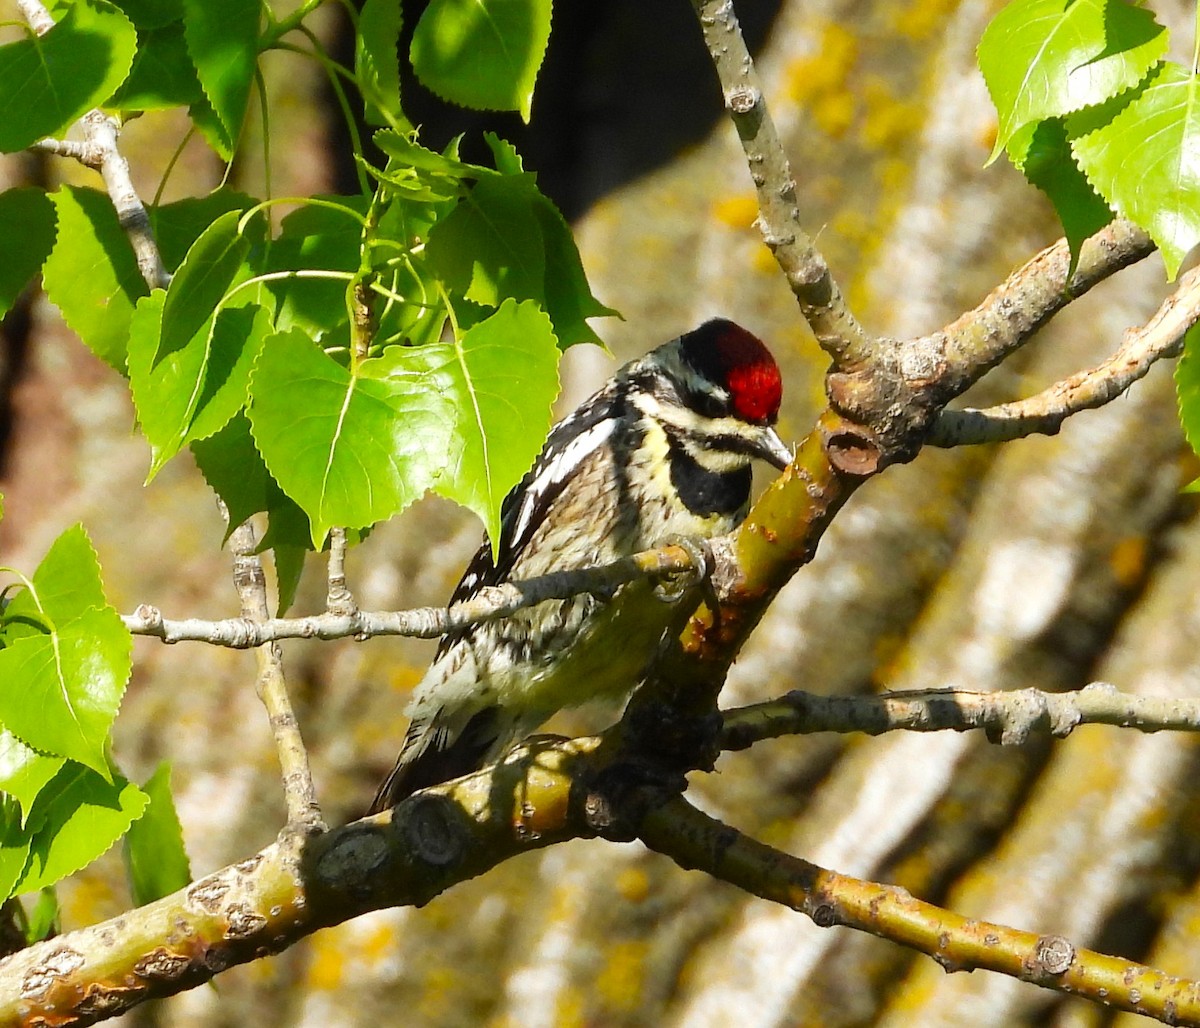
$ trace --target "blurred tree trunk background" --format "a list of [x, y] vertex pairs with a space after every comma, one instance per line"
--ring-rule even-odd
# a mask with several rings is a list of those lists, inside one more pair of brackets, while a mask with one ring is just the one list
[[[1160, 368], [1107, 408], [1071, 418], [1059, 437], [921, 456], [860, 490], [824, 541], [817, 559], [782, 594], [735, 667], [723, 697], [730, 706], [802, 689], [841, 694], [928, 687], [1072, 689], [1102, 678], [1129, 692], [1200, 694], [1200, 532], [1194, 499], [1178, 490], [1198, 472], [1177, 431], [1168, 369]], [[128, 1025], [726, 1025], [1097, 1025], [1135, 1021], [986, 972], [949, 976], [928, 959], [842, 927], [829, 930], [632, 846], [580, 841], [511, 862], [417, 910], [385, 911], [324, 932], [281, 955], [223, 974], [218, 983], [126, 1015]], [[975, 734], [783, 738], [731, 756], [692, 785], [706, 809], [775, 845], [846, 873], [895, 882], [938, 904], [1197, 976], [1200, 914], [1200, 753], [1192, 737], [1093, 729], [1004, 749]], [[743, 0], [738, 6], [799, 182], [803, 216], [863, 321], [895, 336], [929, 332], [976, 302], [1015, 265], [1060, 234], [1045, 202], [1005, 163], [985, 170], [995, 118], [973, 61], [976, 42], [998, 4], [973, 0]], [[560, 6], [531, 124], [444, 109], [407, 82], [406, 104], [430, 144], [489, 127], [515, 139], [543, 185], [573, 220], [596, 293], [627, 319], [598, 327], [622, 361], [718, 313], [738, 320], [769, 341], [785, 370], [784, 438], [803, 436], [823, 402], [823, 360], [757, 233], [749, 178], [688, 4], [619, 3]], [[126, 386], [87, 353], [44, 300], [34, 297], [5, 321], [0, 362], [4, 563], [30, 569], [62, 528], [82, 518], [97, 543], [110, 595], [121, 610], [152, 602], [170, 616], [234, 614], [221, 520], [198, 473], [181, 460], [143, 489], [149, 449], [134, 435]], [[116, 728], [123, 765], [144, 774], [168, 758], [194, 870], [200, 875], [269, 843], [284, 817], [273, 749], [248, 654], [138, 640], [135, 673]], [[432, 642], [288, 643], [285, 662], [324, 803], [333, 820], [358, 817], [400, 744], [406, 696], [432, 654]], [[348, 566], [359, 604], [374, 609], [443, 603], [478, 541], [479, 523], [448, 503], [429, 498], [353, 551]], [[1118, 275], [1054, 321], [1020, 359], [985, 379], [972, 400], [1016, 398], [1103, 357], [1165, 294], [1157, 258]], [[352, 188], [336, 108], [312, 65], [273, 53], [263, 70], [280, 112], [271, 125], [275, 195]], [[127, 903], [116, 853], [62, 888], [68, 927], [115, 915]], [[149, 199], [183, 129], [149, 116], [128, 126], [123, 146]], [[564, 364], [565, 411], [616, 367], [607, 356], [578, 347]], [[169, 181], [167, 199], [215, 186], [223, 169], [194, 141]], [[45, 164], [23, 157], [0, 165], [4, 185], [45, 177]], [[230, 181], [261, 192], [264, 167], [253, 156], [234, 167]], [[615, 712], [579, 712], [551, 726], [566, 731], [600, 728]], [[315, 559], [296, 609], [319, 608], [323, 582]], [[347, 45], [348, 27], [331, 4], [321, 29], [330, 45]], [[1185, 42], [1187, 10], [1174, 0], [1155, 9]]]

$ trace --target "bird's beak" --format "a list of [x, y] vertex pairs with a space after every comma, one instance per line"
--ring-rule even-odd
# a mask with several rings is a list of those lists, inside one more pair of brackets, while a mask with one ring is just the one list
[[763, 427], [759, 440], [756, 455], [765, 460], [780, 470], [785, 469], [791, 462], [794, 456], [793, 451], [784, 444], [773, 427]]

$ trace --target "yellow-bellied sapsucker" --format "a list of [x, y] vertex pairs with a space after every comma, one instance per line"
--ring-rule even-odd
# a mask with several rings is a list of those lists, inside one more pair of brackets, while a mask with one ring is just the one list
[[[536, 463], [504, 501], [498, 561], [486, 539], [451, 597], [451, 604], [470, 598], [483, 587], [602, 564], [680, 537], [711, 537], [730, 531], [744, 519], [749, 505], [752, 457], [785, 468], [791, 455], [774, 430], [783, 387], [776, 362], [760, 340], [731, 321], [716, 319], [621, 367], [607, 384], [553, 429]], [[611, 603], [588, 593], [543, 603], [445, 636], [407, 711], [411, 720], [396, 766], [380, 787], [371, 810], [385, 809], [419, 789], [463, 775], [491, 761], [558, 710], [604, 696], [619, 697], [633, 688], [655, 651], [671, 613], [646, 581], [623, 585]]]

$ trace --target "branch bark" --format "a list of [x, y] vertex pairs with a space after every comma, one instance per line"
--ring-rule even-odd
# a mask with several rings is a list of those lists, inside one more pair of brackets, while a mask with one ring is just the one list
[[[273, 642], [256, 649], [258, 693], [266, 709], [280, 764], [286, 804], [288, 828], [307, 834], [323, 832], [326, 827], [317, 798], [306, 749], [287, 689], [280, 647]], [[270, 618], [264, 571], [257, 551], [254, 531], [250, 522], [245, 522], [230, 533], [230, 544], [234, 557], [234, 581], [241, 603], [243, 619], [251, 624]]]
[[640, 837], [647, 845], [687, 868], [700, 870], [758, 896], [802, 912], [824, 929], [839, 925], [866, 931], [925, 953], [949, 972], [989, 969], [1056, 991], [1084, 997], [1102, 1004], [1180, 1024], [1200, 1025], [1200, 984], [1121, 959], [1076, 947], [1062, 936], [1043, 936], [961, 916], [916, 899], [898, 887], [868, 882], [829, 871], [755, 841], [677, 798], [650, 813], [641, 824]]
[[1021, 745], [1033, 734], [1046, 732], [1063, 739], [1081, 724], [1097, 724], [1133, 728], [1144, 732], [1173, 731], [1200, 732], [1200, 700], [1122, 693], [1109, 683], [1095, 682], [1077, 691], [1053, 694], [1032, 688], [1008, 692], [979, 692], [954, 688], [886, 693], [876, 696], [821, 696], [795, 690], [780, 699], [725, 712], [721, 748], [740, 751], [762, 740], [788, 735], [821, 732], [880, 734], [892, 731], [965, 731], [982, 728], [991, 740], [1006, 745]]
[[683, 546], [673, 545], [649, 550], [594, 568], [554, 573], [529, 580], [484, 588], [473, 599], [445, 608], [417, 608], [403, 611], [369, 612], [355, 608], [350, 614], [330, 610], [322, 614], [290, 618], [168, 619], [154, 606], [142, 605], [131, 615], [123, 615], [123, 622], [132, 634], [154, 637], [168, 643], [194, 641], [238, 649], [248, 649], [287, 639], [352, 639], [360, 641], [382, 636], [433, 638], [483, 622], [504, 617], [547, 600], [565, 598], [585, 592], [608, 594], [627, 582], [645, 577], [661, 582], [698, 573], [694, 556]]
[[[80, 120], [84, 135], [83, 143], [46, 139], [34, 144], [35, 148], [50, 153], [70, 157], [99, 171], [117, 214], [119, 223], [129, 239], [143, 278], [150, 289], [166, 288], [170, 280], [153, 234], [147, 212], [134, 186], [129, 166], [118, 145], [120, 121], [98, 109], [91, 109]], [[38, 0], [17, 0], [24, 20], [40, 35], [54, 28], [55, 22], [45, 5]]]
[[692, 0], [723, 92], [726, 106], [741, 141], [758, 198], [760, 212], [757, 223], [767, 247], [771, 250], [817, 339], [838, 368], [854, 367], [871, 359], [879, 344], [864, 331], [849, 309], [825, 259], [802, 226], [797, 197], [797, 186], [763, 96], [762, 88], [730, 0]]
[[1200, 319], [1200, 269], [1194, 269], [1181, 277], [1178, 287], [1145, 326], [1127, 331], [1117, 352], [1097, 367], [1077, 373], [1030, 398], [982, 410], [972, 409], [942, 411], [936, 419], [928, 443], [943, 447], [1010, 440], [1034, 434], [1056, 434], [1067, 417], [1084, 410], [1099, 408], [1114, 399], [1142, 377], [1161, 359], [1178, 356], [1182, 351], [1185, 333]]

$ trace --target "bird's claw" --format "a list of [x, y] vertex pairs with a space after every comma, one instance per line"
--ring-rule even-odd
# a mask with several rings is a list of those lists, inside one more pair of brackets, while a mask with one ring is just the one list
[[655, 587], [655, 596], [667, 604], [677, 602], [693, 587], [709, 583], [713, 565], [712, 552], [705, 539], [689, 536], [672, 536], [664, 541], [664, 545], [674, 545], [684, 550], [691, 559], [692, 566], [688, 569], [673, 573], [661, 579]]

